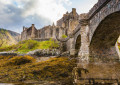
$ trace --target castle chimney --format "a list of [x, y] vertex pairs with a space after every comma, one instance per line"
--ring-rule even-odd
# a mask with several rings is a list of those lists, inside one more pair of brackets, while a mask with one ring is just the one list
[[33, 23], [32, 25], [32, 29], [31, 38], [35, 38], [35, 27]]
[[34, 24], [32, 24], [32, 28], [34, 28]]
[[72, 8], [73, 17], [74, 16], [76, 16], [76, 8]]

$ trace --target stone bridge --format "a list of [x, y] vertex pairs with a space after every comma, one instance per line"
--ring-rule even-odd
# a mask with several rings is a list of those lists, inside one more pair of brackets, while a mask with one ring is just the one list
[[87, 59], [90, 57], [88, 56], [101, 57], [118, 58], [118, 56], [115, 47], [116, 42], [120, 34], [120, 0], [99, 0], [97, 4], [95, 4], [93, 8], [88, 12], [90, 13], [85, 14], [81, 14], [80, 17], [80, 22], [79, 24], [74, 31], [73, 34], [72, 38], [70, 38], [67, 42], [67, 46], [69, 50], [71, 55], [76, 55], [81, 56], [82, 59]]

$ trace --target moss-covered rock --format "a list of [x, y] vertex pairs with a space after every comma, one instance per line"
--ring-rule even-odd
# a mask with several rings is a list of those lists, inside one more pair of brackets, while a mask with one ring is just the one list
[[[31, 62], [31, 61], [35, 60], [34, 59], [26, 57], [27, 58], [19, 57], [5, 57], [1, 56], [0, 63], [0, 81], [5, 82], [13, 82], [24, 81], [31, 80], [35, 81], [33, 80], [42, 81], [61, 81], [65, 82], [65, 81], [67, 82], [72, 80], [72, 70], [76, 65], [76, 60], [72, 59], [64, 58], [66, 57], [56, 58], [52, 58], [46, 61], [42, 62]], [[29, 64], [28, 62], [30, 59], [30, 62]], [[5, 65], [5, 64], [9, 64], [10, 65]], [[27, 62], [25, 62], [26, 60]]]
[[35, 60], [33, 57], [29, 56], [16, 56], [10, 59], [6, 62], [6, 65], [20, 65], [28, 63], [32, 63], [36, 61]]

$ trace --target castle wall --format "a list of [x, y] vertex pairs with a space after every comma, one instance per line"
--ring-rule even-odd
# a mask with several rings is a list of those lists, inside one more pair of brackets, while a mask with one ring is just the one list
[[76, 27], [79, 23], [79, 15], [77, 13], [75, 7], [74, 9], [73, 7], [72, 12], [68, 13], [68, 12], [65, 14], [63, 16], [60, 20], [57, 21], [57, 25], [56, 27], [53, 23], [52, 27], [51, 25], [43, 27], [43, 28], [37, 30], [34, 25], [33, 23], [32, 26], [28, 28], [24, 27], [23, 28], [23, 32], [21, 34], [21, 40], [34, 39], [47, 39], [52, 38], [56, 39], [56, 35], [57, 35], [59, 39], [60, 37], [61, 39], [62, 35], [66, 35], [70, 34], [73, 30], [75, 30]]
[[33, 24], [32, 25], [32, 26], [28, 28], [24, 27], [23, 28], [23, 32], [21, 34], [21, 40], [25, 40], [33, 38], [37, 38], [38, 36], [38, 32], [36, 28], [35, 28]]
[[63, 18], [57, 21], [57, 26], [63, 27], [62, 26]]
[[34, 27], [33, 28], [33, 24], [30, 28], [24, 28], [23, 32], [21, 34], [21, 40], [34, 39], [47, 39], [51, 38], [56, 39], [56, 35], [60, 37], [58, 38], [61, 38], [63, 34], [67, 33], [65, 32], [65, 28], [60, 27], [56, 26], [50, 26], [50, 25], [42, 28], [38, 30]]

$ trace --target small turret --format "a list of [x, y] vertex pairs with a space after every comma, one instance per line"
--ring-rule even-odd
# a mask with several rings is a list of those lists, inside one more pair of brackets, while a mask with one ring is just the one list
[[25, 28], [23, 25], [23, 30], [24, 32]]

